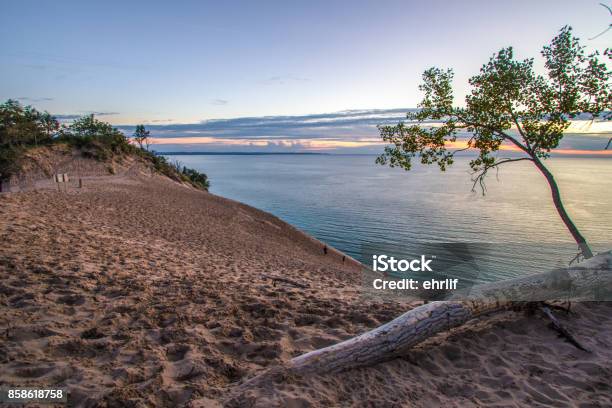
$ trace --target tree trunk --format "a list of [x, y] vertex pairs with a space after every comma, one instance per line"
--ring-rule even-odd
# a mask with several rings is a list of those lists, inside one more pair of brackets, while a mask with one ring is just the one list
[[593, 254], [586, 240], [575, 225], [566, 211], [562, 202], [558, 186], [552, 174], [537, 157], [533, 157], [534, 162], [537, 167], [545, 177], [550, 187], [554, 204], [563, 222], [578, 245], [579, 248], [585, 259], [593, 257]]
[[369, 366], [405, 354], [412, 347], [436, 334], [461, 325], [483, 313], [507, 309], [511, 306], [510, 302], [497, 303], [446, 301], [436, 301], [415, 308], [386, 324], [376, 329], [335, 345], [299, 356], [291, 360], [290, 370], [299, 374], [336, 372], [363, 366]]

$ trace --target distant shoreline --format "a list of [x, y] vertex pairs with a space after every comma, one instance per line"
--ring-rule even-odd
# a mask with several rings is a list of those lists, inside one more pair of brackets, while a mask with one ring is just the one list
[[[198, 152], [161, 152], [157, 151], [153, 153], [159, 156], [296, 156], [361, 156], [377, 156], [380, 154], [374, 153], [341, 153], [319, 152]], [[566, 154], [555, 152], [554, 150], [550, 152], [550, 158], [587, 158], [610, 159], [612, 156], [612, 151], [600, 150], [606, 153], [594, 153], [600, 151], [593, 151], [593, 153], [573, 154]], [[474, 157], [477, 155], [472, 152], [461, 152], [456, 156], [461, 157]], [[521, 153], [508, 151], [504, 153], [512, 157], [518, 157]], [[585, 150], [585, 152], [590, 152], [590, 150]]]

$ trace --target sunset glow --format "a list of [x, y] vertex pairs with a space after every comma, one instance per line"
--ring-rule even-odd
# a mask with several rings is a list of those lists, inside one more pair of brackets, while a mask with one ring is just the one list
[[[151, 145], [188, 145], [195, 149], [205, 150], [210, 146], [241, 147], [259, 147], [264, 148], [272, 145], [287, 148], [297, 148], [301, 151], [332, 151], [339, 148], [352, 148], [368, 146], [378, 146], [383, 147], [384, 143], [376, 138], [357, 138], [349, 140], [325, 139], [268, 139], [264, 138], [258, 139], [240, 138], [198, 137], [186, 137], [164, 138], [155, 137], [151, 138]], [[608, 156], [612, 157], [612, 150], [607, 150], [603, 149], [604, 144], [602, 141], [602, 149], [598, 150], [592, 149], [566, 149], [562, 148], [552, 150], [552, 153], [564, 155], [587, 155]], [[458, 141], [445, 143], [448, 149], [464, 149], [468, 147], [467, 140], [456, 140]], [[503, 143], [498, 150], [520, 153], [520, 151], [518, 147], [508, 143]]]
[[300, 147], [306, 150], [325, 150], [339, 148], [346, 148], [379, 145], [384, 145], [379, 139], [369, 138], [363, 138], [351, 140], [317, 139], [259, 139], [237, 138], [199, 137], [155, 138], [151, 138], [151, 143], [155, 145], [201, 145], [204, 147], [211, 144], [229, 146], [258, 146], [263, 147], [271, 145], [275, 145], [287, 147]]

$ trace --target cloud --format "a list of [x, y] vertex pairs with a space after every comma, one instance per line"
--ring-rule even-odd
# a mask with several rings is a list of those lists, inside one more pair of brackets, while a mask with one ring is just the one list
[[68, 121], [77, 119], [83, 116], [94, 114], [92, 115], [97, 116], [110, 116], [119, 115], [119, 112], [87, 111], [83, 111], [79, 113], [65, 114], [60, 114], [54, 115], [58, 120], [63, 121]]
[[55, 98], [47, 97], [27, 97], [21, 96], [23, 97], [17, 97], [18, 100], [26, 102], [36, 103], [49, 101], [53, 101], [54, 99]]
[[46, 70], [50, 67], [48, 65], [38, 64], [17, 64], [25, 68], [37, 70]]
[[64, 121], [68, 121], [77, 119], [81, 117], [83, 115], [77, 114], [55, 114], [57, 115], [53, 115], [57, 120]]
[[402, 108], [392, 109], [351, 110], [332, 113], [286, 116], [245, 117], [240, 118], [208, 120], [193, 124], [179, 124], [151, 125], [151, 131], [156, 137], [163, 138], [208, 136], [220, 138], [281, 139], [327, 138], [331, 137], [350, 138], [357, 136], [370, 136], [378, 134], [376, 126], [380, 124], [395, 124], [405, 119], [405, 114], [412, 109]]
[[[275, 150], [304, 151], [331, 151], [377, 153], [381, 151], [383, 144], [376, 126], [394, 124], [406, 120], [406, 113], [416, 109], [398, 108], [396, 109], [379, 109], [351, 110], [329, 113], [305, 115], [283, 116], [248, 117], [208, 120], [193, 124], [165, 123], [152, 124], [147, 126], [156, 142], [164, 151], [194, 150], [217, 151], [223, 150], [239, 151], [257, 149], [264, 151]], [[558, 153], [573, 154], [577, 151], [595, 151], [603, 149], [612, 127], [612, 121], [594, 123], [585, 128], [585, 123], [577, 123], [574, 131], [570, 130], [561, 141]], [[459, 132], [457, 143], [464, 143], [469, 136], [467, 132]], [[133, 133], [134, 126], [118, 126], [127, 134]], [[579, 134], [578, 130], [588, 131], [594, 134]], [[437, 122], [429, 122], [432, 127], [439, 126]], [[510, 152], [506, 147], [501, 149]]]
[[84, 114], [93, 114], [96, 116], [112, 116], [121, 114], [118, 112], [114, 112], [94, 111], [90, 111], [88, 112], [84, 112]]
[[159, 119], [149, 120], [144, 123], [166, 123], [171, 122], [174, 120], [171, 118], [167, 119]]
[[229, 103], [229, 101], [228, 100], [220, 99], [215, 99], [211, 101], [211, 104], [216, 105], [225, 105]]
[[[405, 118], [408, 108], [390, 109], [350, 110], [332, 113], [288, 116], [245, 117], [238, 118], [209, 120], [191, 124], [151, 124], [147, 127], [160, 151], [318, 151], [339, 151], [352, 152], [370, 149], [370, 152], [379, 151], [382, 144], [376, 126], [380, 124], [396, 124]], [[118, 126], [126, 134], [132, 134], [135, 126]]]
[[25, 67], [36, 69], [59, 68], [68, 67], [74, 70], [78, 66], [86, 68], [96, 67], [103, 68], [127, 70], [139, 70], [148, 69], [147, 65], [140, 64], [138, 65], [117, 60], [113, 60], [108, 58], [80, 58], [70, 55], [60, 55], [56, 53], [50, 53], [28, 52], [23, 51], [19, 52], [7, 53], [4, 52], [0, 53], [4, 57], [9, 59], [16, 60], [18, 64]]
[[303, 82], [308, 81], [311, 79], [288, 74], [290, 75], [279, 75], [270, 77], [265, 80], [264, 83], [271, 84], [284, 84], [290, 82]]

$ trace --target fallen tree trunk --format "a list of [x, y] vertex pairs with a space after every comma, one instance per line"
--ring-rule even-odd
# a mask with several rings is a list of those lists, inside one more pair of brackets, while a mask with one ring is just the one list
[[386, 324], [366, 333], [335, 345], [307, 353], [291, 360], [290, 370], [300, 374], [313, 372], [322, 373], [340, 371], [362, 366], [369, 366], [404, 354], [408, 349], [440, 332], [459, 326], [479, 315], [489, 312], [506, 309], [512, 305], [511, 302], [497, 303], [447, 301], [436, 301], [417, 307]]
[[[456, 292], [449, 300], [432, 302], [413, 309], [391, 321], [373, 330], [337, 344], [310, 352], [293, 358], [282, 370], [287, 374], [314, 374], [330, 373], [371, 365], [403, 355], [412, 347], [437, 334], [459, 326], [481, 315], [504, 310], [536, 301], [557, 300], [610, 300], [612, 292], [612, 252], [607, 252], [596, 256], [572, 267], [559, 269], [546, 273], [494, 283], [475, 286], [466, 293]], [[239, 389], [243, 389], [257, 384], [274, 374], [275, 370], [269, 370], [245, 382]]]
[[311, 372], [323, 373], [340, 371], [357, 367], [372, 365], [405, 354], [408, 349], [438, 333], [460, 326], [472, 319], [487, 313], [505, 310], [523, 302], [534, 301], [580, 299], [595, 300], [593, 294], [605, 295], [611, 293], [612, 275], [610, 268], [612, 261], [612, 253], [608, 252], [597, 256], [570, 268], [557, 269], [551, 272], [532, 276], [476, 286], [470, 289], [468, 293], [457, 292], [447, 301], [432, 302], [413, 309], [386, 324], [371, 331], [332, 346], [310, 352], [292, 359], [288, 369], [299, 374]]

